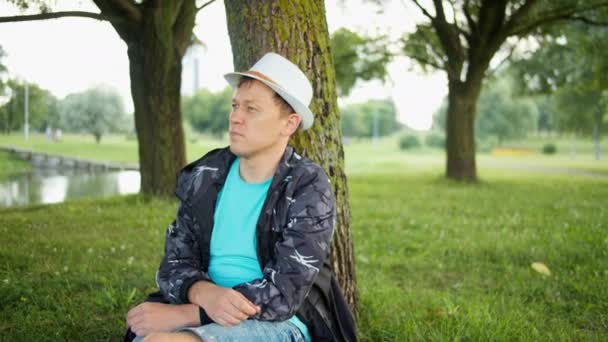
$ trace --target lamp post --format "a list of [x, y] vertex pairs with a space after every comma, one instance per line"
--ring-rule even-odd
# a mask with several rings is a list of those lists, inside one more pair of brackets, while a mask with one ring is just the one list
[[28, 83], [26, 79], [24, 82], [24, 137], [25, 141], [28, 141], [29, 135], [29, 127], [28, 123], [29, 109], [29, 92]]

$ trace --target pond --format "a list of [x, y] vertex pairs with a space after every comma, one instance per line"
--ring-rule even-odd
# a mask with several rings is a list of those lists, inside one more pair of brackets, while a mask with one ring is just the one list
[[138, 171], [107, 171], [89, 172], [81, 170], [59, 169], [40, 169], [36, 168], [31, 172], [13, 175], [0, 181], [0, 207], [7, 207], [37, 204], [59, 203], [68, 200], [83, 198], [101, 197], [122, 194], [130, 194], [139, 192], [140, 184], [140, 175]]

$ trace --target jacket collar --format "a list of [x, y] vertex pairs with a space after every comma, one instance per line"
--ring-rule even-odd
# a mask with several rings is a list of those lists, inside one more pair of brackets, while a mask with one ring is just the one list
[[[198, 160], [189, 164], [181, 170], [178, 179], [176, 190], [176, 196], [184, 201], [190, 202], [206, 192], [211, 184], [215, 184], [222, 187], [225, 182], [230, 166], [237, 156], [231, 152], [229, 146], [219, 149], [213, 150]], [[290, 170], [303, 158], [297, 154], [292, 146], [287, 145], [274, 173], [270, 187], [269, 192], [279, 185], [283, 181], [288, 181]]]

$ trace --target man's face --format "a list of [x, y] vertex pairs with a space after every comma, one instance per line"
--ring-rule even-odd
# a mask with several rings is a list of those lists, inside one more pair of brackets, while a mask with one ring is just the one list
[[287, 116], [281, 115], [280, 107], [273, 98], [274, 94], [273, 90], [261, 82], [254, 80], [252, 82], [243, 84], [237, 88], [233, 97], [232, 106], [232, 111], [229, 117], [229, 128], [230, 148], [232, 152], [242, 157], [250, 157], [268, 150], [274, 147], [278, 144], [285, 144], [289, 136], [286, 132]]

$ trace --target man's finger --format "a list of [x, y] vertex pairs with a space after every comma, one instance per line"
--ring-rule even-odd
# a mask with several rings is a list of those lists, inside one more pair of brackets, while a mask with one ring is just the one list
[[226, 320], [230, 325], [231, 326], [239, 324], [241, 320], [238, 319], [233, 316], [227, 315]]
[[257, 311], [257, 306], [256, 306], [243, 295], [239, 292], [235, 291], [239, 300], [235, 303], [237, 307], [238, 308], [243, 312], [250, 316], [256, 314], [258, 310]]
[[143, 319], [139, 316], [133, 318], [127, 321], [129, 326], [134, 328], [138, 328], [143, 321]]
[[233, 305], [233, 306], [227, 309], [226, 312], [229, 315], [234, 318], [239, 320], [239, 322], [248, 318], [250, 316], [244, 312], [239, 308], [237, 306]]
[[128, 311], [127, 318], [132, 317], [139, 314], [141, 310], [141, 305], [139, 305], [135, 307]]

